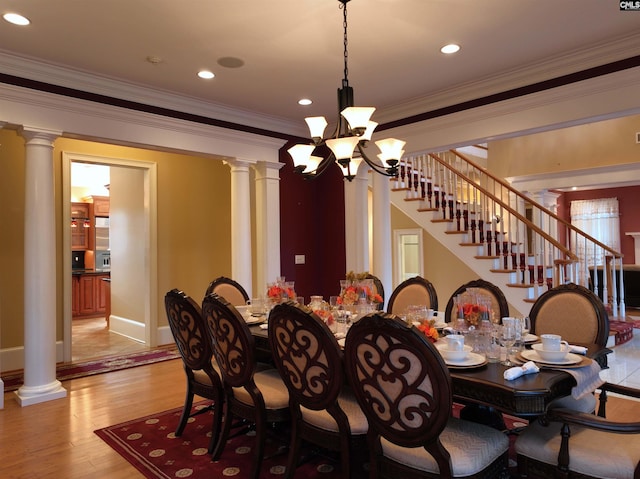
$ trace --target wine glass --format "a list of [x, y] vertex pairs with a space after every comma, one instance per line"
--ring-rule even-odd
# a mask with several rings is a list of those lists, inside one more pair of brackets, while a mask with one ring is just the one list
[[510, 351], [514, 344], [516, 340], [516, 332], [515, 323], [508, 321], [510, 322], [504, 322], [501, 329], [500, 340], [501, 344], [506, 350], [506, 356], [504, 361], [501, 361], [501, 364], [508, 366], [513, 366], [514, 364], [510, 359]]
[[530, 318], [527, 316], [520, 318], [520, 319], [522, 326], [522, 333], [523, 341], [530, 332]]

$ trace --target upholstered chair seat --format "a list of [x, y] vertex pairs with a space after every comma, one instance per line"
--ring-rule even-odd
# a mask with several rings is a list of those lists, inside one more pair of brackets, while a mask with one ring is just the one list
[[388, 479], [423, 478], [449, 478], [458, 477], [493, 479], [506, 476], [509, 440], [506, 434], [488, 426], [452, 417], [452, 384], [448, 369], [434, 345], [414, 327], [410, 327], [394, 314], [372, 313], [363, 317], [350, 328], [345, 341], [345, 362], [347, 375], [355, 396], [369, 423], [368, 439], [371, 467], [371, 476]]
[[596, 478], [619, 479], [640, 479], [640, 408], [634, 422], [611, 421], [606, 418], [607, 393], [611, 392], [621, 396], [640, 399], [640, 389], [606, 383], [601, 388], [599, 409], [597, 415], [579, 412], [572, 409], [560, 408], [551, 409], [541, 421], [532, 421], [529, 426], [522, 431], [515, 442], [519, 473], [524, 477], [559, 477], [587, 479]]
[[245, 305], [249, 299], [248, 295], [244, 287], [237, 282], [227, 277], [221, 276], [212, 281], [209, 285], [205, 293], [205, 297], [214, 292], [222, 297], [232, 305], [235, 306]]

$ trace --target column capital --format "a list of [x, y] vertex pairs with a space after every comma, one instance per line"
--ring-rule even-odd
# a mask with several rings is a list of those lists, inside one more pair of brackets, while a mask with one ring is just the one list
[[23, 125], [19, 130], [20, 135], [24, 137], [27, 142], [34, 142], [47, 143], [52, 145], [55, 140], [62, 135], [62, 131], [27, 126]]
[[279, 172], [284, 165], [284, 163], [267, 161], [257, 161], [255, 165], [256, 172], [258, 173], [258, 179], [273, 179], [280, 180]]
[[231, 171], [236, 170], [247, 169], [253, 165], [255, 165], [256, 161], [252, 160], [241, 159], [235, 158], [226, 158], [223, 162], [231, 167]]

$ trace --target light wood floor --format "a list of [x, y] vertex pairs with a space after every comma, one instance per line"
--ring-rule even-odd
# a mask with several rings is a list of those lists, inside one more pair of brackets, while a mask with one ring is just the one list
[[[12, 393], [5, 393], [5, 409], [0, 411], [0, 478], [41, 479], [60, 479], [126, 479], [144, 477], [93, 433], [96, 429], [168, 409], [181, 406], [184, 400], [184, 375], [181, 360], [171, 360], [146, 366], [62, 382], [68, 393], [69, 397], [22, 408], [16, 402]], [[622, 400], [614, 397], [608, 403], [608, 415], [611, 419], [640, 421], [640, 403]]]
[[75, 319], [72, 322], [72, 362], [76, 362], [108, 356], [131, 353], [145, 350], [149, 348], [144, 344], [109, 331], [105, 318], [102, 316], [97, 318]]

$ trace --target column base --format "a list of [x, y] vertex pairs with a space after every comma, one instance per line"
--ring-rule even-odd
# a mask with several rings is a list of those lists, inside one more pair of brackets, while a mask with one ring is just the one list
[[53, 381], [53, 382], [43, 386], [32, 387], [24, 386], [20, 387], [15, 393], [17, 400], [21, 407], [23, 407], [61, 398], [66, 397], [67, 395], [67, 390], [63, 388], [61, 382], [57, 380]]

